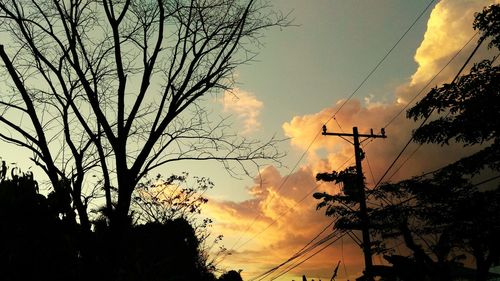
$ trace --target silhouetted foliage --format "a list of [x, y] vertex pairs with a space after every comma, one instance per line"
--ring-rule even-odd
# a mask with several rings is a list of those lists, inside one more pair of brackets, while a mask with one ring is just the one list
[[[391, 204], [372, 212], [373, 227], [385, 237], [402, 237], [407, 247], [412, 251], [415, 263], [426, 270], [432, 278], [451, 279], [457, 263], [465, 253], [473, 255], [476, 265], [476, 280], [487, 280], [489, 268], [495, 263], [500, 262], [500, 192], [497, 186], [487, 191], [471, 184], [471, 178], [487, 168], [494, 172], [500, 172], [500, 130], [500, 68], [495, 57], [475, 64], [467, 75], [460, 76], [456, 82], [432, 89], [420, 102], [408, 111], [408, 117], [416, 120], [439, 115], [436, 119], [417, 129], [413, 134], [415, 140], [420, 143], [437, 143], [446, 146], [451, 140], [468, 145], [482, 144], [483, 148], [478, 152], [449, 165], [433, 173], [431, 178], [417, 177], [397, 183], [383, 185], [374, 191], [378, 196], [390, 199]], [[500, 50], [500, 5], [491, 5], [476, 15], [473, 27], [481, 32], [480, 44], [485, 39], [490, 41], [489, 48], [494, 47]]]
[[[413, 134], [415, 140], [420, 143], [436, 143], [444, 145], [449, 143], [452, 139], [465, 145], [487, 144], [482, 150], [453, 164], [442, 172], [453, 173], [458, 176], [465, 174], [474, 174], [485, 168], [500, 170], [500, 159], [496, 156], [500, 155], [500, 120], [499, 116], [500, 108], [500, 65], [496, 62], [497, 57], [486, 59], [474, 65], [469, 73], [462, 76], [453, 84], [446, 84], [440, 87], [432, 89], [424, 98], [408, 111], [408, 117], [416, 120], [428, 117], [432, 114], [438, 113], [439, 117], [418, 129]], [[474, 28], [480, 31], [481, 37], [491, 41], [489, 46], [500, 50], [500, 5], [490, 5], [475, 17]]]
[[243, 281], [239, 272], [232, 270], [221, 275], [218, 280], [221, 281]]
[[359, 188], [356, 181], [356, 167], [349, 167], [339, 172], [334, 171], [331, 173], [321, 173], [317, 174], [316, 179], [320, 181], [332, 182], [343, 185], [342, 193], [332, 195], [325, 193], [317, 193], [313, 194], [313, 198], [323, 201], [317, 204], [317, 209], [326, 208], [325, 215], [338, 218], [334, 226], [336, 229], [351, 230], [357, 230], [361, 229], [361, 222], [357, 211], [355, 211], [359, 202], [359, 198], [357, 195], [359, 192]]
[[412, 254], [414, 264], [420, 272], [438, 280], [450, 279], [456, 269], [461, 267], [461, 263], [465, 258], [464, 254], [469, 254], [474, 257], [478, 275], [487, 274], [488, 270], [494, 262], [499, 261], [500, 243], [496, 237], [500, 237], [500, 189], [481, 191], [467, 180], [455, 177], [449, 178], [435, 177], [431, 179], [416, 178], [392, 184], [384, 184], [372, 192], [377, 198], [384, 197], [379, 202], [390, 202], [384, 206], [372, 209], [370, 219], [373, 232], [380, 235], [384, 239], [401, 238]]
[[[208, 234], [207, 226], [197, 225], [195, 219], [178, 210], [185, 209], [199, 214], [199, 209], [188, 209], [189, 204], [176, 211], [173, 216], [166, 216], [160, 221], [143, 221], [124, 230], [118, 235], [104, 219], [95, 221], [93, 231], [89, 232], [83, 230], [81, 226], [65, 218], [60, 212], [57, 200], [52, 197], [53, 193], [46, 197], [38, 193], [38, 184], [31, 173], [16, 173], [18, 169], [13, 169], [9, 178], [4, 161], [0, 173], [0, 268], [3, 280], [114, 280], [130, 281], [141, 280], [215, 281], [214, 264], [208, 264], [204, 244], [208, 236], [199, 236]], [[206, 178], [195, 181], [202, 190], [212, 184]], [[194, 196], [199, 191], [195, 188], [188, 193]], [[228, 280], [237, 280], [232, 273], [223, 278], [233, 278]], [[184, 176], [169, 178], [184, 181]], [[206, 232], [198, 230], [205, 227]], [[174, 184], [174, 180], [167, 183]]]
[[206, 268], [212, 271], [216, 270], [217, 265], [219, 258], [225, 254], [227, 250], [221, 243], [223, 235], [213, 236], [210, 230], [213, 223], [211, 219], [201, 216], [203, 206], [209, 201], [204, 194], [215, 186], [210, 179], [203, 177], [189, 177], [189, 174], [185, 172], [180, 175], [175, 175], [165, 178], [158, 174], [155, 178], [147, 180], [136, 189], [132, 207], [134, 219], [140, 223], [144, 223], [163, 224], [176, 219], [184, 219], [194, 228], [198, 243], [199, 262]]
[[[185, 219], [179, 218], [162, 223], [150, 223], [135, 226], [120, 237], [116, 237], [107, 229], [96, 231], [94, 245], [98, 250], [92, 268], [101, 280], [186, 280], [215, 280], [214, 276], [210, 270], [206, 268], [200, 257], [198, 250], [199, 242], [191, 225]], [[110, 243], [109, 239], [115, 239], [114, 243]]]
[[[368, 209], [371, 235], [378, 239], [372, 247], [374, 251], [384, 255], [393, 266], [376, 268], [385, 280], [451, 280], [463, 278], [474, 278], [482, 281], [487, 280], [490, 267], [500, 261], [500, 190], [498, 186], [486, 189], [471, 183], [474, 176], [483, 171], [498, 173], [500, 169], [500, 68], [495, 57], [475, 64], [468, 74], [462, 75], [456, 82], [432, 89], [424, 98], [408, 111], [408, 117], [415, 120], [433, 117], [437, 118], [413, 132], [414, 140], [420, 143], [437, 143], [446, 146], [451, 140], [468, 145], [483, 145], [480, 151], [432, 173], [430, 177], [416, 177], [396, 183], [387, 183], [366, 192], [373, 204]], [[316, 193], [314, 197], [322, 200], [317, 208], [326, 208], [326, 215], [339, 217], [334, 227], [346, 230], [358, 230], [359, 220], [355, 197], [345, 188], [351, 184], [355, 171], [352, 166], [344, 171], [318, 175], [316, 179], [344, 184], [343, 193], [335, 195]], [[478, 44], [490, 40], [489, 47], [500, 49], [500, 5], [490, 5], [475, 16], [474, 28], [480, 30], [481, 38]], [[387, 242], [402, 239], [411, 256], [405, 257], [394, 255], [394, 251]], [[472, 256], [477, 270], [468, 270], [462, 265], [467, 256]]]
[[0, 268], [2, 280], [71, 280], [76, 278], [76, 269], [78, 264], [76, 239], [77, 226], [68, 221], [60, 219], [56, 206], [52, 205], [50, 200], [38, 193], [38, 184], [31, 173], [21, 173], [16, 169], [12, 169], [12, 178], [7, 178], [6, 174], [7, 168], [4, 161], [2, 171], [3, 175], [0, 180]]
[[[500, 262], [500, 222], [499, 191], [498, 187], [488, 191], [481, 190], [470, 184], [471, 177], [486, 169], [498, 173], [500, 169], [500, 100], [500, 67], [496, 58], [486, 59], [474, 65], [469, 73], [462, 76], [453, 84], [446, 84], [433, 90], [416, 105], [408, 111], [408, 117], [415, 119], [426, 118], [435, 112], [440, 116], [414, 132], [414, 137], [417, 142], [447, 144], [452, 139], [465, 145], [483, 144], [483, 148], [478, 152], [462, 159], [434, 173], [431, 180], [417, 178], [397, 184], [398, 188], [410, 187], [414, 189], [420, 187], [427, 198], [415, 193], [416, 199], [415, 208], [427, 210], [427, 220], [424, 224], [440, 234], [443, 241], [436, 248], [444, 255], [457, 245], [474, 256], [478, 273], [477, 280], [486, 280], [487, 272], [494, 262]], [[500, 50], [500, 4], [487, 6], [482, 12], [477, 14], [473, 25], [481, 34], [481, 40], [490, 40], [488, 47]], [[433, 193], [438, 196], [429, 197]]]

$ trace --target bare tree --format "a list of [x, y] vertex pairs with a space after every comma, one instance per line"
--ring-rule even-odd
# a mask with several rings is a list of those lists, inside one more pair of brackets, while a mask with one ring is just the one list
[[[55, 190], [62, 198], [69, 196], [83, 226], [89, 227], [87, 207], [89, 197], [83, 190], [90, 173], [98, 173], [104, 192], [107, 213], [112, 223], [119, 227], [127, 225], [132, 193], [136, 186], [147, 173], [164, 164], [182, 160], [218, 160], [232, 173], [237, 167], [246, 172], [247, 163], [258, 165], [266, 161], [276, 161], [281, 155], [276, 148], [277, 140], [273, 138], [265, 142], [249, 140], [229, 133], [225, 120], [210, 123], [202, 103], [204, 96], [232, 88], [234, 68], [253, 59], [260, 37], [265, 28], [288, 25], [286, 17], [272, 10], [267, 2], [257, 0], [24, 0], [0, 0], [1, 33], [0, 55], [7, 78], [0, 99], [0, 137], [5, 141], [21, 146], [33, 152], [32, 160], [46, 172]], [[66, 211], [61, 211], [64, 215], [71, 216], [69, 202]], [[111, 199], [116, 196], [116, 205]]]

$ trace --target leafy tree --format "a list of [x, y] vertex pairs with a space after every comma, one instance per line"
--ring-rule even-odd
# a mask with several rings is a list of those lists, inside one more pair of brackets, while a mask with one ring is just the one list
[[[413, 133], [414, 140], [420, 143], [437, 143], [443, 145], [447, 145], [451, 139], [466, 145], [484, 144], [484, 148], [480, 151], [455, 163], [443, 171], [450, 172], [455, 171], [455, 175], [466, 174], [474, 174], [485, 168], [489, 168], [497, 171], [500, 170], [500, 163], [498, 157], [500, 150], [500, 119], [498, 115], [500, 111], [500, 67], [496, 61], [498, 56], [491, 59], [486, 59], [474, 65], [469, 74], [463, 75], [454, 84], [445, 84], [440, 87], [432, 89], [424, 98], [408, 111], [407, 116], [415, 120], [428, 118], [437, 112], [438, 118], [419, 128]], [[500, 4], [487, 6], [482, 12], [477, 14], [473, 25], [481, 34], [480, 43], [484, 40], [490, 40], [489, 47], [500, 50]]]
[[206, 268], [211, 271], [216, 270], [217, 264], [217, 260], [228, 250], [220, 244], [223, 238], [222, 234], [215, 237], [214, 238], [210, 230], [213, 222], [210, 218], [205, 218], [201, 215], [203, 207], [209, 200], [204, 196], [206, 192], [215, 186], [208, 178], [202, 177], [194, 177], [190, 178], [188, 172], [181, 175], [173, 175], [165, 179], [158, 175], [153, 179], [149, 179], [138, 187], [135, 193], [132, 207], [134, 216], [139, 223], [152, 224], [165, 224], [178, 219], [186, 220], [194, 229], [196, 237], [198, 241], [198, 261]]
[[499, 218], [500, 208], [499, 198], [500, 192], [498, 188], [485, 191], [474, 185], [468, 180], [453, 176], [448, 178], [441, 175], [436, 175], [431, 178], [417, 177], [392, 184], [384, 184], [372, 192], [382, 202], [386, 202], [384, 206], [372, 210], [370, 218], [372, 225], [373, 232], [386, 240], [397, 239], [402, 239], [412, 255], [414, 267], [431, 278], [442, 280], [451, 280], [458, 271], [464, 271], [462, 263], [467, 254], [473, 256], [476, 264], [476, 280], [486, 280], [489, 269], [495, 262], [499, 261], [500, 244], [497, 238], [500, 234]]
[[[443, 271], [443, 264], [455, 261], [462, 253], [468, 253], [474, 256], [477, 271], [476, 280], [487, 280], [489, 268], [495, 263], [500, 261], [500, 250], [498, 238], [500, 234], [499, 216], [500, 212], [499, 189], [482, 190], [477, 186], [470, 183], [473, 176], [483, 171], [498, 173], [500, 169], [499, 157], [500, 153], [499, 115], [500, 109], [500, 66], [496, 62], [497, 56], [490, 59], [485, 59], [473, 66], [469, 73], [461, 76], [453, 83], [432, 89], [424, 98], [408, 111], [408, 117], [415, 120], [433, 117], [437, 115], [436, 119], [420, 127], [413, 132], [414, 140], [420, 143], [435, 143], [446, 145], [452, 140], [467, 145], [483, 145], [480, 151], [447, 166], [433, 173], [431, 179], [419, 177], [393, 184], [382, 185], [377, 191], [383, 196], [396, 199], [393, 204], [379, 210], [378, 216], [382, 232], [393, 231], [404, 238], [405, 243], [412, 251], [418, 263], [433, 267], [435, 272]], [[476, 15], [473, 26], [481, 33], [479, 44], [489, 40], [489, 48], [500, 49], [500, 5], [491, 5]]]
[[[481, 145], [480, 151], [447, 166], [431, 174], [431, 177], [416, 177], [396, 183], [386, 183], [366, 193], [377, 207], [369, 208], [368, 212], [372, 236], [379, 237], [378, 252], [392, 255], [386, 257], [394, 266], [391, 271], [404, 280], [451, 280], [467, 275], [461, 263], [467, 254], [473, 256], [476, 264], [475, 278], [482, 281], [487, 280], [490, 267], [495, 263], [500, 262], [500, 199], [500, 190], [498, 186], [486, 191], [471, 183], [472, 177], [481, 172], [498, 173], [500, 169], [499, 155], [500, 151], [499, 117], [500, 107], [500, 66], [496, 62], [497, 56], [490, 59], [486, 59], [474, 65], [468, 74], [462, 75], [453, 83], [432, 89], [424, 98], [408, 111], [408, 117], [416, 120], [437, 117], [413, 132], [414, 140], [420, 143], [435, 143], [446, 145], [452, 140], [467, 145]], [[317, 207], [326, 207], [326, 214], [339, 216], [336, 227], [350, 230], [355, 229], [359, 221], [352, 195], [345, 192], [345, 186], [350, 184], [348, 175], [353, 174], [353, 167], [344, 171], [327, 174], [318, 174], [318, 179], [344, 184], [344, 194], [333, 195], [325, 194], [315, 194], [316, 198], [324, 200]], [[476, 15], [473, 27], [480, 31], [481, 37], [478, 44], [489, 41], [489, 47], [500, 49], [500, 5], [491, 5]], [[399, 257], [392, 253], [386, 242], [392, 239], [402, 239], [411, 254], [410, 258]]]
[[269, 27], [288, 25], [287, 18], [272, 10], [268, 2], [259, 0], [198, 0], [194, 1], [176, 0], [110, 0], [38, 1], [0, 0], [0, 55], [3, 70], [9, 79], [2, 88], [0, 124], [0, 139], [25, 148], [33, 153], [32, 161], [46, 172], [58, 197], [72, 199], [64, 205], [64, 217], [77, 218], [72, 212], [76, 209], [81, 224], [89, 231], [88, 204], [96, 190], [82, 183], [92, 181], [91, 175], [100, 175], [97, 184], [103, 190], [108, 217], [115, 228], [120, 229], [130, 223], [129, 213], [133, 192], [143, 177], [161, 165], [183, 160], [213, 160], [221, 162], [230, 173], [236, 173], [238, 167], [246, 171], [247, 163], [258, 166], [263, 162], [278, 160], [282, 155], [276, 149], [277, 140], [273, 138], [265, 142], [244, 139], [228, 133], [226, 121], [210, 122], [202, 102], [208, 95], [230, 89], [234, 82], [233, 76], [237, 67], [252, 60], [262, 32]]

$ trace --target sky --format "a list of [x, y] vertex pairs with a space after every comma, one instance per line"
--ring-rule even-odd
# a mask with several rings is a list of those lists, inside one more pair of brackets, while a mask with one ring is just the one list
[[[268, 30], [263, 36], [256, 60], [237, 68], [235, 89], [207, 99], [206, 104], [216, 114], [230, 117], [233, 130], [242, 136], [264, 140], [274, 135], [284, 140], [279, 147], [286, 155], [281, 164], [271, 163], [248, 177], [233, 178], [219, 164], [190, 162], [160, 168], [159, 172], [165, 175], [187, 170], [192, 175], [211, 177], [216, 187], [207, 194], [209, 201], [203, 213], [214, 220], [212, 235], [224, 235], [223, 245], [232, 253], [220, 261], [220, 268], [241, 270], [245, 281], [284, 261], [300, 249], [332, 221], [320, 210], [316, 210], [317, 200], [311, 197], [312, 192], [339, 192], [338, 186], [317, 183], [314, 176], [320, 172], [330, 172], [353, 164], [353, 146], [340, 138], [317, 135], [324, 123], [330, 131], [350, 131], [356, 125], [362, 134], [385, 127], [388, 139], [378, 139], [365, 144], [366, 159], [363, 163], [367, 187], [373, 187], [410, 137], [411, 132], [418, 124], [406, 119], [404, 111], [414, 97], [417, 101], [432, 87], [449, 82], [463, 63], [477, 41], [472, 28], [473, 15], [487, 5], [500, 0], [435, 0], [422, 16], [364, 84], [355, 92], [362, 82], [428, 5], [430, 0], [398, 0], [272, 0], [273, 8], [289, 14], [293, 26]], [[298, 280], [304, 273], [310, 279], [329, 280], [334, 267], [341, 260], [341, 265], [337, 280], [352, 280], [359, 276], [363, 266], [361, 249], [348, 238], [342, 238], [322, 252], [276, 280]], [[476, 148], [464, 148], [459, 145], [423, 145], [396, 174], [392, 170], [384, 180], [399, 180], [433, 170], [473, 152]], [[1, 144], [3, 159], [28, 159], [29, 154]], [[435, 79], [431, 80], [440, 70], [472, 37], [471, 42]], [[402, 157], [406, 159], [418, 146], [413, 143]], [[473, 60], [488, 57], [488, 50], [481, 50]], [[375, 265], [382, 262], [381, 257], [374, 257]]]
[[[206, 211], [215, 221], [213, 232], [225, 235], [224, 244], [232, 253], [219, 264], [224, 268], [241, 269], [244, 279], [248, 280], [286, 260], [307, 243], [330, 222], [322, 210], [316, 211], [317, 202], [309, 193], [318, 191], [338, 192], [338, 187], [315, 182], [316, 173], [337, 170], [352, 164], [353, 146], [340, 138], [316, 136], [325, 122], [329, 130], [351, 132], [353, 126], [357, 126], [361, 132], [368, 132], [372, 127], [376, 133], [385, 126], [388, 139], [375, 139], [364, 147], [367, 157], [363, 165], [368, 188], [374, 185], [408, 140], [417, 123], [406, 119], [404, 110], [413, 97], [417, 101], [433, 87], [450, 81], [469, 55], [478, 38], [472, 38], [475, 32], [472, 28], [473, 14], [494, 1], [436, 0], [373, 74], [346, 103], [348, 98], [426, 7], [430, 1], [309, 1], [287, 0], [272, 2], [278, 10], [290, 13], [294, 26], [266, 32], [262, 47], [255, 62], [238, 68], [237, 89], [217, 99], [214, 103], [221, 103], [222, 111], [233, 115], [233, 121], [241, 133], [264, 138], [274, 134], [286, 138], [281, 148], [288, 154], [283, 160], [283, 167], [272, 165], [262, 168], [259, 176], [254, 179], [235, 180], [213, 172], [216, 189], [212, 193]], [[363, 265], [361, 249], [348, 238], [342, 238], [324, 251], [276, 280], [299, 280], [304, 273], [309, 278], [329, 280], [337, 261], [342, 262], [337, 280], [353, 279], [360, 275]], [[390, 171], [385, 179], [395, 181], [433, 170], [473, 152], [476, 148], [464, 148], [459, 145], [424, 145], [415, 152], [398, 172]], [[431, 80], [471, 38], [472, 40], [436, 78]], [[406, 159], [418, 146], [412, 143], [401, 159]], [[488, 57], [489, 53], [482, 49], [472, 60]], [[383, 262], [380, 257], [374, 257], [375, 265]]]

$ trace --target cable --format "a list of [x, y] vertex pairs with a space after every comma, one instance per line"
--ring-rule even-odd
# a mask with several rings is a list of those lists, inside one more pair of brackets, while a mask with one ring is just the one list
[[389, 176], [388, 180], [392, 179], [400, 170], [414, 155], [417, 151], [421, 148], [422, 144], [419, 144], [409, 155], [401, 164], [392, 174], [393, 175]]
[[375, 179], [370, 163], [367, 155], [365, 152], [365, 158], [367, 161], [368, 166], [371, 176], [373, 184], [375, 184]]
[[490, 182], [496, 179], [500, 178], [500, 175], [496, 175], [498, 176], [494, 176], [488, 179], [482, 181], [478, 183], [472, 185], [471, 187], [476, 187], [483, 184]]
[[[331, 119], [335, 119], [335, 120], [342, 131], [342, 128], [336, 119], [336, 116], [345, 105], [357, 92], [365, 83], [376, 71], [402, 40], [415, 25], [430, 7], [435, 0], [431, 0], [425, 8], [417, 17], [391, 48], [389, 50], [376, 65], [362, 81], [358, 86], [348, 97], [341, 105], [336, 111], [324, 124], [325, 126]], [[277, 190], [278, 193], [284, 185], [288, 180], [289, 176], [293, 173], [299, 164], [305, 156], [317, 139], [321, 133], [319, 130], [318, 132], [308, 146], [297, 162], [289, 173], [281, 183]], [[231, 248], [230, 253], [234, 249], [241, 239], [241, 238], [251, 227], [260, 216], [260, 212], [253, 220], [243, 233], [237, 240], [237, 241]], [[271, 199], [267, 204], [271, 203]], [[266, 230], [270, 227], [268, 226]], [[243, 245], [247, 243], [246, 241]]]
[[344, 251], [343, 238], [341, 238], [341, 255], [342, 265], [343, 263], [344, 274], [347, 279], [349, 279], [349, 273], [348, 275], [346, 264], [344, 259], [344, 255], [343, 253]]
[[[240, 248], [247, 244], [258, 236], [263, 233], [273, 225], [281, 218], [294, 209], [297, 205], [301, 203], [307, 198], [317, 189], [325, 182], [322, 182], [318, 185], [317, 185], [313, 188], [304, 196], [291, 207], [284, 212], [282, 213], [275, 219], [265, 228], [261, 231], [253, 236], [247, 240], [241, 245], [237, 248]], [[352, 157], [348, 159], [340, 165], [337, 169], [338, 170], [345, 166], [349, 161], [351, 161], [354, 156], [352, 156]], [[234, 245], [233, 247], [228, 253], [234, 249]]]
[[425, 13], [428, 10], [435, 0], [431, 0], [425, 8], [412, 23], [396, 42], [369, 73], [348, 97], [340, 106], [337, 110], [333, 115], [333, 116], [328, 119], [326, 123], [327, 123], [337, 115], [338, 113], [345, 105], [357, 92], [365, 83], [379, 67], [392, 52], [396, 47], [408, 33]]
[[456, 52], [440, 70], [424, 85], [400, 111], [382, 128], [386, 128], [392, 124], [398, 116], [408, 108], [408, 106], [414, 102], [416, 98], [420, 96], [421, 94], [444, 70], [465, 48], [473, 39], [474, 38], [478, 35], [479, 31], [478, 31]]
[[[338, 234], [338, 232], [333, 232], [331, 233], [319, 241], [314, 244], [313, 247], [310, 247], [307, 252], [303, 252], [301, 256], [305, 255], [318, 247], [324, 244], [330, 240], [335, 238]], [[290, 264], [279, 273], [273, 277], [270, 278], [270, 280], [273, 280], [284, 274], [290, 270], [299, 263], [301, 262], [299, 261], [298, 260], [297, 262]], [[299, 258], [300, 256], [299, 257], [296, 258]]]
[[308, 257], [292, 267], [281, 273], [277, 276], [274, 277], [270, 280], [274, 280], [278, 278], [292, 270], [299, 266], [310, 259], [318, 254], [324, 250], [328, 247], [333, 244], [345, 235], [345, 233], [344, 232], [341, 236], [336, 238], [332, 241]]
[[[448, 62], [419, 92], [413, 98], [411, 102], [418, 96], [419, 96], [422, 91], [444, 70], [472, 40], [478, 33], [475, 33], [466, 43]], [[375, 185], [376, 188], [385, 176], [386, 176], [389, 170], [393, 167], [396, 162], [401, 156], [408, 146], [413, 140], [413, 135], [407, 144], [403, 148], [396, 158], [386, 171], [379, 181]], [[479, 47], [483, 41], [480, 41], [474, 50], [459, 71], [456, 75], [452, 82], [454, 83]], [[390, 177], [391, 179], [401, 168], [416, 152], [421, 146], [420, 144], [410, 155], [399, 167]], [[391, 124], [401, 113], [404, 109], [391, 119], [391, 120], [385, 127]], [[424, 120], [419, 127], [420, 128], [426, 123], [428, 119], [431, 114], [426, 118]], [[368, 165], [374, 182], [375, 182], [372, 170], [371, 171], [371, 166], [368, 162]], [[489, 181], [500, 177], [498, 176], [488, 180]]]
[[317, 185], [313, 188], [303, 197], [299, 201], [282, 213], [275, 219], [266, 227], [262, 230], [247, 240], [242, 244], [237, 249], [241, 248], [260, 235], [266, 231], [273, 225], [281, 218], [291, 211], [298, 205], [311, 195], [316, 189], [320, 187], [323, 183], [319, 183], [321, 184]]
[[[381, 183], [384, 178], [392, 168], [403, 153], [407, 148], [414, 138], [413, 134], [408, 141], [401, 150], [393, 161], [386, 170], [375, 186], [374, 188], [376, 188]], [[454, 84], [467, 64], [468, 64], [479, 48], [484, 41], [483, 37], [478, 43], [474, 50], [471, 53], [468, 58], [460, 69], [455, 76], [451, 83], [452, 84]], [[422, 128], [431, 116], [435, 109], [435, 106], [430, 112], [424, 119], [420, 125], [418, 126], [416, 130]], [[472, 39], [472, 38], [476, 36], [477, 33], [473, 35], [473, 37], [468, 41], [469, 43]], [[459, 52], [462, 50], [461, 48]]]
[[[423, 144], [421, 142], [416, 149], [410, 154], [396, 170], [388, 179], [389, 180], [393, 178], [397, 173], [407, 162], [410, 158], [412, 158], [415, 153], [421, 148]], [[422, 177], [435, 172], [442, 169], [443, 167], [438, 169], [424, 174], [418, 177]], [[467, 44], [462, 47], [459, 52], [478, 34], [477, 32], [468, 42]], [[472, 54], [467, 61], [462, 67], [459, 73], [461, 72], [472, 56]], [[493, 62], [498, 58], [497, 54], [492, 61]], [[445, 117], [446, 119], [450, 113], [449, 111]], [[480, 44], [480, 42], [476, 48], [476, 49], [473, 53], [476, 51]], [[446, 65], [445, 67], [452, 61], [450, 60]], [[444, 69], [443, 67], [438, 74]], [[437, 75], [430, 80], [432, 81]], [[458, 75], [457, 75], [454, 80], [457, 79]], [[458, 53], [454, 56], [455, 58], [458, 54]], [[422, 87], [422, 89], [420, 92], [424, 89]], [[394, 117], [391, 121], [395, 119]], [[426, 85], [429, 85], [430, 81], [429, 83]], [[387, 123], [390, 124], [390, 123], [391, 122]]]
[[[258, 281], [262, 280], [266, 277], [268, 276], [281, 267], [310, 252], [319, 246], [325, 243], [333, 238], [338, 234], [334, 231], [312, 245], [298, 252], [290, 258], [284, 262], [277, 266], [276, 266], [270, 270], [267, 271], [266, 274], [260, 274], [262, 275], [266, 275], [261, 277]], [[288, 265], [287, 268], [291, 267], [293, 265]], [[252, 279], [253, 280], [256, 278]]]
[[[336, 111], [324, 124], [325, 125], [332, 119], [334, 119], [342, 132], [343, 129], [339, 122], [337, 121], [336, 116], [345, 105], [357, 92], [373, 74], [385, 60], [392, 52], [401, 41], [408, 33], [418, 21], [429, 8], [435, 0], [431, 0], [425, 8], [401, 36], [392, 47], [377, 64], [363, 80], [358, 86], [348, 97], [340, 106]], [[281, 183], [277, 190], [278, 193], [287, 181], [290, 176], [295, 170], [306, 154], [310, 149], [320, 135], [321, 131], [318, 132], [297, 161], [292, 169]], [[237, 240], [229, 252], [233, 250], [239, 242], [243, 236], [251, 227], [260, 216], [260, 212], [253, 220], [243, 233]], [[276, 221], [276, 219], [262, 231], [258, 234], [262, 233], [271, 227]], [[246, 244], [250, 241], [247, 241], [238, 247], [240, 248]], [[254, 239], [257, 236], [253, 236], [250, 240]], [[270, 203], [273, 200], [271, 199], [266, 205]]]
[[[402, 151], [398, 154], [396, 158], [391, 164], [381, 178], [375, 185], [376, 188], [401, 156], [408, 146], [413, 140], [413, 135], [407, 144], [403, 147]], [[333, 241], [323, 248], [299, 263], [287, 269], [283, 272], [276, 276], [272, 280], [273, 280], [285, 274], [300, 265], [314, 256], [339, 239], [338, 237], [337, 239]], [[454, 83], [463, 70], [477, 50], [483, 41], [480, 41], [472, 53], [459, 71], [451, 83]], [[417, 151], [420, 145], [403, 163], [391, 176], [391, 179], [399, 170], [413, 155]], [[481, 182], [475, 185], [474, 186], [486, 183], [495, 179], [500, 178], [500, 174], [487, 180]], [[434, 110], [434, 108], [429, 115], [425, 118], [421, 124], [417, 129], [421, 128], [427, 121]], [[477, 34], [477, 32], [466, 44], [448, 63], [445, 67], [452, 61], [458, 54]], [[404, 109], [398, 113], [385, 127], [391, 124]], [[433, 77], [425, 87], [427, 87], [430, 83], [444, 68], [435, 76]], [[420, 93], [422, 90], [411, 100], [413, 101]], [[342, 108], [345, 103], [345, 101], [341, 106], [337, 112]], [[333, 117], [334, 119], [336, 114], [335, 113]], [[344, 233], [340, 238], [346, 234]]]
[[309, 252], [320, 245], [324, 243], [330, 239], [335, 235], [336, 235], [334, 231], [320, 240], [310, 247], [309, 245], [316, 239], [330, 227], [337, 220], [334, 220], [325, 227], [314, 239], [309, 242], [293, 255], [285, 261], [280, 264], [253, 278], [248, 281], [252, 281], [256, 280], [259, 281], [264, 279], [265, 278], [270, 275], [281, 267], [290, 262]]

